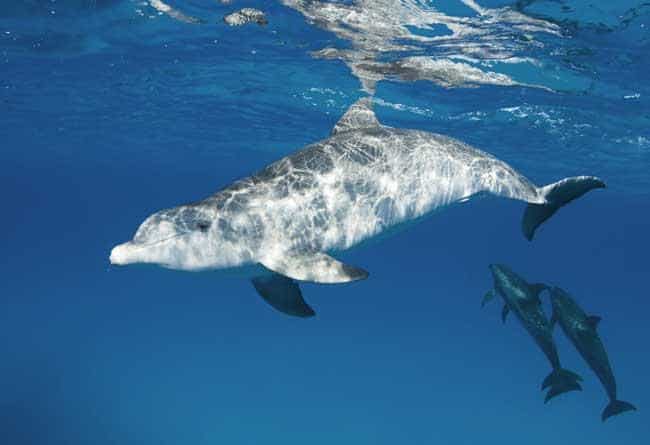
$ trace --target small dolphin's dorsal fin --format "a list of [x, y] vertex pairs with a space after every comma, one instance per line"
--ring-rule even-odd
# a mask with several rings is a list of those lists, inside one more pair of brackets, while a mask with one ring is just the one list
[[506, 321], [507, 315], [509, 314], [510, 310], [508, 306], [504, 304], [501, 315], [502, 321], [504, 324]]
[[548, 286], [542, 283], [535, 283], [529, 285], [532, 293], [539, 299], [539, 295], [545, 290], [548, 289]]
[[372, 101], [370, 97], [365, 97], [354, 103], [340, 119], [332, 130], [331, 135], [339, 134], [343, 132], [366, 128], [372, 128], [381, 126], [372, 108]]
[[272, 271], [295, 280], [327, 284], [344, 283], [364, 279], [368, 277], [368, 273], [363, 269], [348, 265], [341, 262], [324, 253], [320, 252], [288, 250], [282, 254], [277, 254], [263, 258], [259, 261], [263, 266]]
[[496, 297], [496, 292], [493, 288], [492, 290], [489, 290], [484, 296], [481, 302], [481, 307], [483, 307], [489, 302], [494, 299], [495, 295]]
[[304, 301], [298, 284], [290, 278], [274, 273], [268, 276], [255, 277], [251, 280], [253, 285], [262, 298], [270, 304], [274, 308], [286, 314], [298, 317], [310, 317], [315, 315], [313, 309]]
[[593, 315], [589, 316], [587, 316], [586, 320], [585, 320], [587, 324], [588, 325], [594, 329], [598, 329], [597, 328], [601, 320], [601, 317]]

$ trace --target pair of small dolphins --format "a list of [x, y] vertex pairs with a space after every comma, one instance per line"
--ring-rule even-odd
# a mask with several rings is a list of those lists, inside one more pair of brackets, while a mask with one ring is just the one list
[[[506, 266], [502, 265], [490, 265], [495, 287], [487, 293], [482, 302], [482, 307], [498, 294], [504, 299], [502, 318], [504, 324], [508, 314], [512, 311], [548, 359], [552, 367], [552, 371], [542, 383], [542, 390], [550, 388], [545, 398], [545, 402], [563, 393], [582, 389], [579, 383], [582, 379], [579, 375], [561, 367], [558, 353], [552, 335], [554, 324], [559, 323], [565, 334], [597, 376], [605, 389], [610, 401], [601, 414], [602, 422], [612, 416], [637, 409], [631, 404], [617, 399], [617, 386], [606, 351], [597, 331], [600, 317], [587, 315], [567, 292], [557, 287], [549, 287], [541, 283], [530, 284]], [[545, 290], [549, 290], [552, 307], [552, 317], [550, 321], [546, 318], [539, 295]]]

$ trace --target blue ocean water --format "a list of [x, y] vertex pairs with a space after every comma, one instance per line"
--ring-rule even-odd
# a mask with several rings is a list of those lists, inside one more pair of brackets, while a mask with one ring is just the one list
[[[650, 10], [644, 1], [600, 2], [574, 1], [388, 1], [329, 2], [329, 6], [360, 8], [336, 17], [310, 17], [308, 7], [326, 7], [318, 2], [236, 0], [226, 5], [210, 0], [175, 0], [163, 4], [202, 23], [188, 23], [160, 10], [159, 2], [120, 0], [35, 0], [0, 4], [0, 187], [2, 199], [0, 352], [0, 444], [426, 444], [648, 444], [650, 437], [646, 408], [650, 402], [648, 263], [650, 215]], [[371, 272], [368, 280], [345, 285], [303, 285], [303, 293], [318, 315], [308, 320], [286, 317], [262, 301], [247, 280], [137, 266], [118, 268], [108, 264], [110, 248], [131, 238], [140, 221], [157, 210], [202, 198], [307, 144], [325, 138], [338, 119], [356, 99], [373, 93], [377, 116], [383, 124], [447, 134], [498, 156], [540, 185], [580, 173], [598, 175], [609, 185], [562, 208], [529, 243], [520, 234], [523, 203], [494, 198], [473, 200], [438, 213], [394, 237], [348, 252], [340, 257]], [[558, 285], [571, 292], [586, 310], [603, 318], [599, 329], [617, 376], [620, 398], [634, 403], [640, 410], [600, 422], [607, 398], [599, 382], [559, 331], [555, 334], [564, 366], [584, 376], [583, 391], [565, 394], [545, 405], [540, 387], [549, 364], [514, 318], [502, 326], [498, 302], [481, 309], [480, 300], [492, 284], [488, 263], [506, 263], [529, 280]], [[374, 67], [407, 57], [429, 57], [446, 63], [447, 70], [404, 79], [393, 72], [369, 86], [358, 71], [360, 58]], [[244, 6], [265, 11], [270, 24], [227, 27], [221, 17]], [[378, 40], [376, 30], [346, 21], [361, 11], [373, 11], [373, 23], [383, 31], [404, 27], [391, 42]], [[351, 51], [352, 59], [316, 57], [324, 47]], [[443, 15], [438, 24], [424, 25], [433, 10]]]

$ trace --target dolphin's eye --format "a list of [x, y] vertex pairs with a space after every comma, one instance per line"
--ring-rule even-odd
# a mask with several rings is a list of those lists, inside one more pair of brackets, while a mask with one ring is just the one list
[[209, 221], [199, 221], [196, 226], [198, 230], [202, 231], [200, 232], [205, 232], [210, 228], [211, 224]]

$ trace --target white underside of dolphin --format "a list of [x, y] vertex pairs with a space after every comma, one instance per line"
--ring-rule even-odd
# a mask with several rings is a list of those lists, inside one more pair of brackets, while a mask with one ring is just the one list
[[267, 273], [253, 277], [253, 285], [269, 303], [283, 312], [299, 316], [310, 316], [314, 313], [303, 300], [296, 280], [323, 283], [342, 283], [365, 278], [369, 275], [362, 269], [341, 263], [329, 254], [350, 248], [364, 241], [444, 207], [484, 193], [528, 202], [522, 225], [524, 236], [531, 240], [538, 226], [565, 204], [594, 188], [606, 186], [600, 179], [588, 176], [570, 178], [542, 187], [537, 187], [507, 164], [488, 154], [452, 138], [416, 130], [398, 129], [380, 125], [372, 109], [370, 99], [365, 98], [352, 105], [336, 125], [329, 138], [306, 147], [270, 165], [253, 176], [238, 181], [202, 201], [157, 212], [143, 222], [132, 241], [116, 246], [110, 254], [113, 264], [152, 263], [179, 270], [210, 270], [262, 265]]

